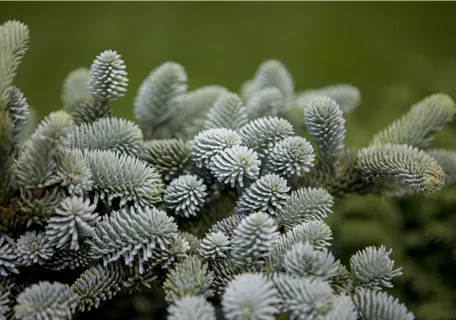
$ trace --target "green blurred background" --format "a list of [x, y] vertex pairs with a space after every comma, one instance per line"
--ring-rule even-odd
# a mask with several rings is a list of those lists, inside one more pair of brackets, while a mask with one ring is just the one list
[[[456, 3], [447, 2], [219, 2], [70, 2], [0, 2], [0, 22], [17, 18], [30, 26], [32, 39], [31, 49], [21, 65], [15, 83], [24, 93], [41, 118], [48, 113], [61, 107], [60, 96], [62, 82], [68, 73], [77, 67], [90, 65], [96, 55], [107, 48], [119, 51], [126, 62], [130, 80], [128, 95], [113, 103], [114, 115], [133, 119], [132, 105], [138, 86], [151, 70], [166, 61], [176, 61], [185, 67], [189, 76], [189, 89], [211, 84], [219, 84], [237, 92], [242, 82], [252, 77], [258, 65], [268, 58], [279, 59], [287, 66], [294, 78], [297, 91], [343, 82], [357, 86], [362, 92], [362, 104], [347, 120], [347, 144], [366, 144], [374, 133], [408, 110], [411, 104], [434, 92], [445, 92], [456, 98], [456, 46], [454, 18], [456, 11]], [[392, 292], [408, 305], [420, 319], [439, 319], [456, 316], [456, 235], [456, 193], [454, 187], [427, 198], [413, 197], [400, 200], [389, 200], [368, 196], [337, 200], [335, 214], [329, 219], [334, 231], [334, 251], [346, 260], [353, 252], [366, 245], [383, 243], [392, 249], [398, 264], [403, 265], [405, 276], [396, 282], [396, 287]], [[436, 136], [435, 146], [456, 148], [454, 123]], [[128, 318], [132, 307], [138, 313], [150, 314], [152, 307], [138, 295], [132, 299], [124, 309]]]

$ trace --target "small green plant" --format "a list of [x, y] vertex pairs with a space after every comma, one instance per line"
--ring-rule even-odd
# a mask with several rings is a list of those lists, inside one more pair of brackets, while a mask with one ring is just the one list
[[[8, 21], [0, 27], [0, 317], [23, 319], [68, 319], [98, 308], [121, 292], [130, 293], [155, 284], [162, 287], [169, 306], [169, 319], [216, 319], [216, 312], [222, 312], [226, 319], [273, 319], [279, 315], [293, 319], [414, 319], [413, 313], [382, 289], [392, 287], [394, 278], [402, 273], [385, 247], [368, 247], [354, 254], [347, 268], [331, 252], [332, 231], [324, 220], [332, 211], [335, 196], [369, 193], [390, 196], [402, 196], [412, 192], [433, 193], [454, 179], [456, 163], [455, 153], [444, 150], [422, 150], [456, 112], [455, 103], [446, 94], [435, 94], [417, 103], [410, 112], [374, 137], [367, 147], [345, 149], [345, 115], [355, 109], [360, 101], [359, 91], [351, 85], [338, 85], [296, 94], [292, 76], [281, 63], [273, 60], [264, 62], [239, 95], [216, 85], [188, 92], [186, 70], [177, 63], [166, 63], [153, 70], [140, 87], [134, 105], [134, 113], [138, 123], [112, 117], [109, 103], [125, 94], [128, 83], [126, 67], [119, 53], [109, 50], [97, 56], [90, 69], [76, 69], [64, 82], [62, 98], [65, 109], [49, 114], [27, 138], [28, 103], [13, 82], [20, 60], [28, 49], [29, 29], [18, 21]], [[308, 139], [297, 134], [305, 128]]]

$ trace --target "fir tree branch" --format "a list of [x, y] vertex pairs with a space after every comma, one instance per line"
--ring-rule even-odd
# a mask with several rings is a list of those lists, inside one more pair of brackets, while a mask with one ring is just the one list
[[134, 104], [135, 117], [144, 133], [144, 137], [147, 141], [153, 138], [169, 138], [173, 133], [167, 132], [165, 126], [181, 110], [187, 88], [187, 74], [182, 66], [173, 62], [168, 62], [161, 65], [151, 72], [141, 85], [138, 91]]
[[17, 71], [19, 65], [29, 46], [30, 38], [29, 30], [27, 26], [21, 22], [14, 20], [10, 20], [0, 26], [0, 111], [3, 111], [4, 109], [10, 102], [13, 91], [12, 83]]
[[426, 193], [434, 192], [442, 187], [445, 177], [445, 173], [435, 160], [423, 151], [417, 149], [407, 145], [401, 145], [387, 144], [385, 145], [373, 146], [361, 149], [358, 154], [358, 159], [357, 164], [366, 179], [370, 179], [375, 180], [388, 178], [396, 180], [397, 182], [405, 185], [412, 189]]
[[406, 144], [415, 147], [421, 147], [429, 145], [433, 138], [434, 134], [442, 129], [444, 125], [451, 121], [456, 111], [456, 106], [454, 102], [448, 95], [442, 94], [434, 94], [413, 105], [410, 111], [385, 129], [373, 137], [371, 145], [388, 144]]

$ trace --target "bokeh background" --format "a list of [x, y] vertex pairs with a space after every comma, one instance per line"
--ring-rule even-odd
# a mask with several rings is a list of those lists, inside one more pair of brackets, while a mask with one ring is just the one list
[[[338, 83], [351, 83], [361, 90], [362, 102], [359, 108], [347, 118], [347, 145], [366, 144], [372, 135], [402, 114], [414, 103], [431, 93], [444, 92], [456, 99], [456, 44], [454, 18], [456, 11], [456, 3], [440, 2], [230, 2], [0, 2], [0, 22], [17, 18], [30, 26], [32, 39], [31, 48], [20, 67], [15, 83], [24, 93], [40, 119], [49, 112], [61, 108], [60, 98], [62, 82], [69, 72], [80, 66], [89, 67], [95, 56], [103, 50], [113, 49], [119, 52], [126, 62], [130, 81], [128, 95], [112, 104], [115, 116], [133, 118], [133, 100], [140, 83], [153, 68], [166, 61], [176, 61], [184, 66], [189, 76], [190, 90], [204, 85], [219, 84], [237, 92], [242, 82], [252, 77], [258, 65], [268, 58], [279, 59], [287, 66], [294, 78], [297, 91]], [[345, 259], [362, 246], [382, 243], [393, 249], [393, 255], [405, 274], [391, 291], [409, 306], [420, 319], [456, 318], [456, 192], [453, 187], [429, 197], [414, 197], [398, 200], [380, 199], [376, 197], [351, 197], [337, 200], [335, 214], [329, 219], [334, 231], [334, 251]], [[136, 295], [124, 307], [125, 314], [150, 314], [156, 307]], [[435, 146], [456, 148], [456, 123], [437, 135]]]

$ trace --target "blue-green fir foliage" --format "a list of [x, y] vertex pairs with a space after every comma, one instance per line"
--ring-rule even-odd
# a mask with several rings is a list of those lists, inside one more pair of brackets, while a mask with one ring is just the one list
[[138, 89], [134, 105], [135, 122], [113, 117], [109, 104], [125, 95], [128, 84], [127, 65], [118, 52], [107, 50], [71, 73], [63, 83], [62, 98], [64, 110], [55, 111], [43, 119], [25, 142], [18, 138], [27, 125], [29, 111], [26, 93], [13, 86], [14, 78], [29, 43], [28, 26], [16, 21], [9, 21], [0, 27], [0, 318], [14, 316], [18, 319], [57, 319], [84, 318], [84, 313], [133, 292], [163, 287], [161, 297], [170, 320], [199, 319], [212, 320], [222, 316], [227, 320], [250, 319], [353, 319], [414, 319], [413, 312], [383, 289], [393, 287], [403, 270], [395, 265], [391, 248], [372, 246], [353, 254], [347, 267], [330, 251], [334, 236], [325, 220], [332, 212], [336, 197], [352, 194], [371, 194], [385, 196], [403, 196], [414, 192], [433, 193], [456, 180], [456, 151], [441, 149], [419, 149], [429, 145], [434, 134], [452, 119], [456, 109], [453, 99], [442, 93], [425, 98], [412, 107], [411, 111], [375, 136], [368, 146], [345, 149], [345, 117], [360, 104], [360, 91], [351, 84], [338, 84], [296, 93], [292, 75], [280, 61], [265, 61], [238, 95], [219, 86], [210, 86], [187, 92], [188, 78], [184, 68], [175, 62], [165, 62], [150, 73]]

